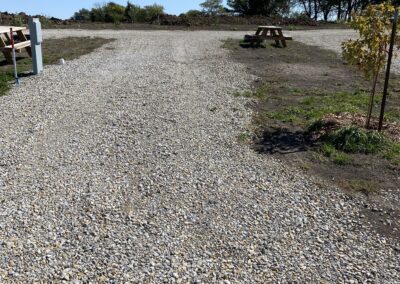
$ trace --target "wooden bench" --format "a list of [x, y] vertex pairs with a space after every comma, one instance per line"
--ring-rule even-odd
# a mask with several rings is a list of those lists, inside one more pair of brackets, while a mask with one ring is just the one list
[[274, 40], [276, 44], [278, 47], [281, 43], [283, 47], [287, 47], [286, 40], [290, 40], [294, 39], [292, 37], [283, 35], [282, 30], [282, 28], [274, 26], [259, 26], [255, 34], [253, 35], [245, 35], [244, 40], [244, 41], [253, 45], [254, 44], [260, 45], [263, 41], [268, 40]]
[[[24, 42], [19, 42], [14, 44], [14, 47], [17, 52], [19, 52], [23, 49], [31, 46], [31, 42], [29, 41], [22, 41]], [[12, 51], [12, 45], [7, 45], [1, 48], [0, 49], [2, 51]]]
[[[12, 52], [11, 39], [14, 35], [10, 35], [10, 27], [6, 26], [0, 26], [0, 50], [4, 55], [8, 63], [12, 63]], [[13, 32], [16, 32], [16, 42], [14, 45], [16, 52], [20, 52], [24, 49], [26, 50], [30, 57], [31, 55], [32, 57], [31, 48], [31, 43], [26, 36], [23, 31], [27, 29], [24, 27], [11, 27], [13, 28]]]

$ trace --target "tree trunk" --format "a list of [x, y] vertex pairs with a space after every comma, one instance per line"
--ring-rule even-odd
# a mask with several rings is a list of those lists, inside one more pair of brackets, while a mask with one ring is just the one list
[[348, 5], [346, 13], [346, 17], [347, 21], [350, 21], [351, 19], [351, 14], [353, 6], [352, 4], [352, 0], [348, 0]]
[[324, 21], [327, 22], [328, 20], [329, 15], [330, 11], [329, 10], [323, 13]]
[[337, 20], [341, 20], [342, 13], [341, 0], [339, 0], [338, 9], [337, 16]]
[[379, 72], [376, 72], [375, 77], [374, 75], [373, 83], [371, 91], [370, 98], [369, 106], [366, 121], [365, 128], [368, 129], [369, 129], [370, 125], [370, 121], [371, 119], [373, 106], [374, 102], [374, 98], [375, 94], [377, 81], [378, 79]]
[[318, 7], [317, 0], [314, 0], [314, 20], [317, 21], [318, 17]]

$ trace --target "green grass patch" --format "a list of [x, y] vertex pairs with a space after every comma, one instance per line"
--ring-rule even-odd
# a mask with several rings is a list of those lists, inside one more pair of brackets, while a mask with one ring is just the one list
[[248, 90], [241, 92], [235, 92], [233, 95], [236, 97], [256, 98], [260, 99], [265, 98], [266, 98], [271, 88], [270, 84], [264, 84], [264, 85], [260, 87], [255, 90]]
[[400, 165], [400, 143], [391, 142], [388, 146], [384, 148], [383, 153], [384, 158], [385, 158], [392, 162], [392, 164], [396, 165]]
[[367, 131], [356, 126], [347, 126], [336, 131], [328, 136], [328, 140], [334, 145], [336, 149], [349, 153], [375, 154], [381, 151], [390, 145], [391, 143], [383, 134], [376, 131]]
[[[400, 143], [392, 141], [383, 134], [376, 131], [368, 131], [362, 128], [355, 126], [348, 126], [340, 129], [321, 138], [323, 143], [321, 147], [324, 156], [331, 158], [336, 164], [342, 164], [348, 162], [346, 155], [359, 153], [364, 154], [374, 154], [379, 155], [395, 164], [400, 164]], [[317, 123], [312, 126], [316, 128], [320, 127]]]
[[242, 143], [246, 143], [250, 141], [250, 139], [251, 139], [249, 134], [244, 132], [242, 133], [241, 133], [237, 136], [238, 142]]
[[8, 91], [10, 87], [9, 82], [11, 79], [12, 81], [12, 76], [11, 76], [7, 74], [0, 74], [0, 96], [1, 96], [5, 95]]
[[377, 183], [365, 180], [350, 180], [345, 182], [348, 188], [355, 191], [360, 191], [368, 194], [373, 193], [377, 193], [379, 190], [379, 184], [377, 184]]
[[351, 160], [351, 158], [345, 153], [341, 151], [338, 151], [332, 144], [326, 143], [321, 146], [321, 151], [323, 155], [334, 163], [338, 165], [344, 165], [348, 164]]
[[385, 112], [385, 117], [387, 120], [400, 122], [400, 112], [397, 108], [397, 110], [390, 110]]
[[[307, 126], [320, 119], [327, 114], [335, 114], [343, 112], [356, 113], [361, 112], [365, 112], [366, 106], [368, 105], [369, 93], [361, 92], [350, 93], [346, 92], [332, 93], [322, 93], [314, 92], [299, 99], [296, 103], [276, 111], [266, 113], [269, 118], [279, 120], [283, 122], [288, 122], [302, 126]], [[294, 93], [300, 93], [300, 90], [296, 89]]]

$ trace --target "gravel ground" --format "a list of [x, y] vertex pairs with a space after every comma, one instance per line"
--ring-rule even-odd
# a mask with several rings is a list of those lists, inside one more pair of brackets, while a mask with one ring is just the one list
[[[310, 45], [314, 45], [322, 48], [331, 50], [341, 55], [341, 43], [349, 39], [357, 37], [357, 33], [353, 30], [349, 30], [339, 29], [337, 30], [333, 29], [330, 30], [321, 30], [303, 31], [299, 31], [287, 32], [294, 37], [294, 39], [306, 44]], [[392, 62], [391, 70], [393, 73], [400, 74], [400, 51], [395, 51], [395, 57]]]
[[222, 49], [220, 39], [242, 36], [236, 32], [86, 31], [46, 31], [45, 37], [64, 37], [68, 35], [95, 35], [119, 39], [91, 54], [61, 66], [46, 67], [43, 76], [24, 78], [22, 86], [13, 89], [10, 95], [0, 99], [0, 282], [30, 283], [36, 281], [74, 283], [121, 283], [125, 282], [166, 283], [225, 283], [306, 282], [395, 283], [400, 279], [400, 250], [397, 244], [372, 232], [359, 222], [359, 204], [342, 193], [328, 188], [297, 171], [271, 158], [259, 155], [237, 142], [236, 136], [248, 125], [251, 114], [245, 106], [246, 100], [231, 95], [235, 90], [246, 88], [253, 78], [247, 75], [245, 67], [229, 61], [228, 51]]

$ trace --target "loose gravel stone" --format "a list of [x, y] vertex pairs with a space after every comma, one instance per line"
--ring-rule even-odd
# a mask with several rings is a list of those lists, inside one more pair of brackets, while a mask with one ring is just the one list
[[259, 155], [237, 142], [236, 136], [250, 123], [251, 111], [245, 107], [246, 99], [232, 96], [234, 92], [247, 87], [254, 78], [247, 74], [245, 66], [229, 61], [228, 50], [220, 48], [222, 39], [243, 36], [238, 32], [132, 31], [93, 31], [45, 30], [45, 37], [87, 36], [117, 37], [117, 41], [77, 60], [68, 62], [63, 66], [47, 66], [43, 75], [24, 78], [20, 87], [14, 87], [9, 95], [0, 99], [0, 282], [111, 283], [228, 283], [305, 282], [394, 283], [400, 278], [398, 245], [362, 227], [357, 221], [360, 211], [356, 202], [341, 192], [327, 188], [296, 170], [270, 157]]

